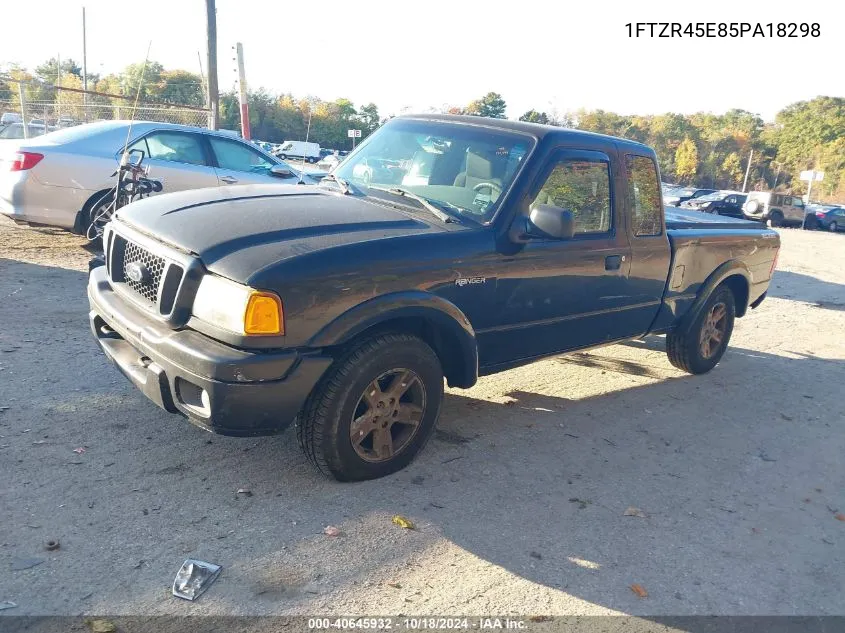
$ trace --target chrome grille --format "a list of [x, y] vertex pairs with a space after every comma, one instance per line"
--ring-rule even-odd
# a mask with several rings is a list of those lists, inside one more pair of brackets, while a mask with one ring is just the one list
[[[165, 259], [153, 254], [134, 243], [126, 240], [123, 258], [123, 281], [133, 290], [151, 303], [156, 304], [158, 291], [165, 267]], [[128, 278], [125, 273], [127, 266], [132, 263], [141, 264], [149, 273], [148, 277], [139, 281], [135, 281]]]

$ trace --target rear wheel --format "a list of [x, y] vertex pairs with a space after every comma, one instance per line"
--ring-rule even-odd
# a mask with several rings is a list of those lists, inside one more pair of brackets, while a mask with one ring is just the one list
[[735, 320], [735, 299], [732, 291], [726, 286], [719, 286], [713, 293], [689, 330], [685, 332], [673, 332], [668, 334], [666, 340], [667, 355], [673, 366], [692, 374], [701, 374], [710, 371], [719, 361], [727, 348]]
[[779, 211], [774, 211], [769, 215], [768, 222], [769, 227], [779, 227], [783, 225], [784, 218], [783, 214]]
[[438, 418], [443, 394], [443, 373], [438, 357], [426, 343], [415, 336], [399, 333], [386, 333], [359, 341], [336, 361], [309, 397], [297, 423], [297, 436], [300, 444], [309, 459], [320, 471], [341, 481], [352, 481], [378, 478], [395, 472], [408, 465], [429, 439]]
[[829, 231], [833, 232], [837, 232], [838, 228], [837, 222], [833, 221], [828, 225], [828, 227]]

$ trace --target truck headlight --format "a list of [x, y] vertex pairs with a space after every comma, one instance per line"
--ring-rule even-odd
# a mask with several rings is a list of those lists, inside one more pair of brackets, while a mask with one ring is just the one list
[[284, 335], [284, 316], [282, 302], [275, 293], [260, 291], [215, 275], [205, 275], [201, 281], [194, 299], [192, 312], [194, 316], [212, 325], [240, 335]]

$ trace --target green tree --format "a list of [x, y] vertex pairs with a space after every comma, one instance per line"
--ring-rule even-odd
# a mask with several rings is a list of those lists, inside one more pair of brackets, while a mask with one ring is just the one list
[[736, 152], [732, 152], [722, 161], [721, 168], [721, 174], [729, 188], [736, 189], [741, 185], [743, 177], [743, 173], [741, 160], [739, 156]]
[[142, 63], [128, 65], [119, 77], [121, 89], [120, 94], [131, 98], [134, 103], [140, 87], [139, 103], [158, 101], [163, 87], [162, 75], [164, 68], [161, 63], [149, 60], [146, 64]]
[[201, 107], [205, 105], [205, 98], [201, 76], [184, 70], [163, 70], [160, 74], [160, 82], [156, 88], [158, 100], [164, 103], [168, 103]]
[[466, 114], [469, 114], [482, 117], [495, 118], [505, 118], [506, 104], [500, 94], [495, 92], [489, 92], [481, 98], [470, 103], [466, 109]]
[[381, 123], [377, 106], [372, 102], [359, 109], [358, 115], [362, 128], [362, 136], [366, 136], [375, 131]]
[[799, 180], [799, 172], [808, 169], [820, 169], [825, 171], [825, 180], [812, 188], [823, 195], [831, 195], [840, 190], [842, 176], [841, 153], [837, 156], [837, 150], [841, 150], [842, 140], [845, 135], [845, 98], [821, 96], [809, 101], [797, 102], [780, 111], [776, 116], [777, 127], [771, 131], [769, 137], [776, 148], [777, 161], [783, 164], [788, 173], [787, 179], [795, 192], [803, 192], [806, 184]]
[[[58, 72], [59, 64], [57, 58], [54, 57], [36, 67], [34, 75], [46, 83], [55, 84], [59, 74]], [[69, 58], [61, 61], [61, 75], [74, 75], [82, 79], [82, 69], [76, 62]]]
[[549, 124], [550, 122], [549, 116], [544, 112], [538, 112], [532, 109], [523, 114], [519, 119], [521, 121], [544, 124]]
[[696, 146], [692, 139], [686, 137], [677, 148], [675, 155], [675, 174], [678, 180], [685, 184], [691, 182], [696, 175], [698, 168], [698, 151]]

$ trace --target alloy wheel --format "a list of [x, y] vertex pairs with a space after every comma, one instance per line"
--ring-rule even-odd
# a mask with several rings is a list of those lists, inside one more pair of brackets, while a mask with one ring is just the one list
[[383, 373], [366, 387], [356, 406], [350, 426], [350, 440], [357, 455], [367, 462], [382, 462], [392, 459], [408, 446], [416, 434], [422, 421], [426, 404], [425, 388], [421, 379], [416, 373], [408, 369], [396, 368]]
[[699, 341], [701, 355], [705, 359], [709, 359], [716, 353], [724, 338], [727, 325], [727, 308], [724, 303], [718, 302], [712, 306], [705, 318], [702, 329]]

